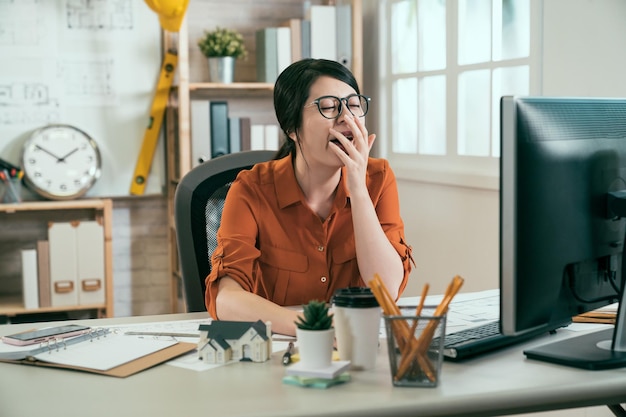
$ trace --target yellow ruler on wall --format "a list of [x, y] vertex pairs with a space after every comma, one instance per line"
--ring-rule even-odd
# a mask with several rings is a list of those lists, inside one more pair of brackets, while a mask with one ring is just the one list
[[146, 186], [148, 175], [150, 171], [156, 148], [170, 89], [173, 82], [176, 67], [178, 60], [177, 54], [173, 52], [167, 52], [164, 59], [152, 104], [148, 125], [144, 134], [143, 140], [133, 176], [129, 194], [136, 195], [143, 195]]

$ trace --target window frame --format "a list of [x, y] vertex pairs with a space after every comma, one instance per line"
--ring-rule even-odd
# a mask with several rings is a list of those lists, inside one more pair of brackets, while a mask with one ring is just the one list
[[[445, 70], [426, 71], [409, 74], [392, 74], [390, 54], [391, 49], [390, 22], [391, 4], [399, 0], [384, 0], [379, 5], [379, 15], [381, 19], [379, 29], [380, 50], [379, 61], [379, 87], [378, 96], [380, 100], [379, 131], [385, 133], [378, 150], [380, 156], [389, 160], [398, 179], [403, 180], [495, 190], [499, 189], [499, 157], [487, 156], [467, 156], [457, 155], [457, 134], [458, 118], [457, 111], [458, 77], [461, 72], [457, 61], [458, 27], [456, 23], [459, 3], [455, 0], [446, 0], [447, 8], [446, 23], [447, 27], [446, 40], [447, 49], [446, 54], [447, 64]], [[424, 155], [393, 152], [392, 133], [392, 122], [393, 107], [392, 94], [394, 80], [421, 74], [445, 74], [447, 78], [446, 85], [446, 155]], [[529, 95], [542, 95], [542, 70], [543, 0], [530, 0], [530, 48], [529, 57], [467, 65], [462, 66], [464, 71], [471, 69], [493, 69], [524, 64], [529, 64]], [[500, 139], [492, 134], [492, 141]]]

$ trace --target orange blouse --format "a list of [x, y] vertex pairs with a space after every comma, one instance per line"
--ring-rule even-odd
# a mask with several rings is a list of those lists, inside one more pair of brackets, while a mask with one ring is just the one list
[[[283, 306], [302, 305], [313, 299], [329, 301], [336, 289], [366, 285], [358, 270], [350, 203], [343, 173], [329, 216], [323, 221], [306, 205], [304, 196], [296, 180], [291, 155], [281, 159], [257, 164], [250, 170], [240, 172], [227, 195], [217, 236], [217, 247], [211, 258], [212, 270], [206, 279], [205, 304], [212, 317], [217, 318], [215, 302], [220, 278], [227, 275], [235, 280], [245, 289]], [[400, 295], [406, 286], [413, 261], [410, 247], [405, 242], [403, 221], [400, 216], [397, 186], [395, 176], [386, 160], [369, 158], [367, 169], [367, 186], [379, 220], [387, 237], [401, 257], [404, 267], [404, 278], [399, 291]]]

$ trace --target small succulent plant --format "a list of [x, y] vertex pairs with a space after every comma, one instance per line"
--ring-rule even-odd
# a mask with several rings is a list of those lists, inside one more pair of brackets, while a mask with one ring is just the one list
[[327, 330], [332, 328], [332, 322], [333, 314], [329, 314], [329, 307], [324, 301], [313, 300], [303, 306], [303, 315], [298, 317], [298, 319], [295, 323], [298, 328], [305, 330]]

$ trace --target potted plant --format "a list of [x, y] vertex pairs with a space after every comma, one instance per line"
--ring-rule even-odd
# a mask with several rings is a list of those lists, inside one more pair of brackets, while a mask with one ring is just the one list
[[229, 83], [233, 82], [234, 76], [234, 65], [236, 59], [247, 57], [247, 50], [244, 44], [242, 35], [236, 31], [218, 27], [212, 31], [205, 31], [203, 36], [198, 41], [198, 46], [203, 55], [208, 59], [209, 67], [209, 77], [212, 82]]
[[334, 340], [333, 315], [329, 313], [329, 307], [324, 301], [313, 300], [303, 306], [303, 314], [299, 316], [296, 322], [296, 333], [299, 350], [300, 359], [303, 367], [311, 369], [316, 368], [325, 368], [331, 365]]

